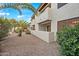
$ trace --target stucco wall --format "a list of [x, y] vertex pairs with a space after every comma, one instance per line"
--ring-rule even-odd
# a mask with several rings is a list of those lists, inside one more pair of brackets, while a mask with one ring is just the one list
[[57, 10], [57, 12], [58, 12], [56, 16], [57, 16], [57, 19], [56, 17], [57, 21], [69, 19], [70, 18], [79, 17], [79, 3], [70, 3], [72, 4], [67, 4]]
[[68, 19], [76, 17], [79, 17], [79, 3], [69, 3], [67, 4], [62, 7], [58, 9], [57, 8], [57, 4], [52, 4], [52, 21], [51, 26], [52, 24], [51, 29], [51, 31], [54, 32], [55, 41], [56, 39], [57, 26], [57, 21], [65, 20]]
[[52, 32], [40, 31], [33, 31], [32, 29], [31, 33], [36, 36], [45, 41], [48, 43], [54, 41], [53, 39], [54, 37], [53, 38], [53, 33]]
[[46, 8], [45, 11], [40, 14], [39, 17], [38, 23], [39, 23], [48, 19], [48, 8]]
[[[69, 3], [63, 6], [61, 8], [57, 9], [57, 3], [53, 3], [51, 4], [51, 9], [48, 11], [48, 9], [47, 10], [48, 13], [44, 13], [44, 14], [42, 14], [42, 16], [39, 17], [36, 17], [36, 19], [35, 19], [35, 29], [36, 31], [32, 31], [32, 34], [36, 35], [38, 37], [44, 40], [45, 41], [49, 42], [48, 38], [49, 38], [49, 34], [51, 37], [54, 38], [54, 42], [57, 38], [56, 32], [57, 32], [57, 21], [66, 20], [66, 19], [74, 18], [74, 17], [79, 17], [79, 3]], [[51, 21], [51, 32], [53, 32], [53, 35], [52, 34], [50, 34], [48, 32], [44, 32], [44, 31], [39, 31], [39, 26], [38, 26], [38, 23], [40, 21], [40, 18], [42, 18], [42, 20], [41, 21], [43, 21], [44, 19], [43, 19], [44, 17], [48, 17], [49, 16], [49, 17], [52, 21]], [[50, 13], [48, 14], [48, 13]], [[50, 41], [51, 41], [51, 40]]]

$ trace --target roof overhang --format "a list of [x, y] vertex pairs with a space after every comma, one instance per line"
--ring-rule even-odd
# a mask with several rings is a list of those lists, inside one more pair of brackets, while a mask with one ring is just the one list
[[42, 10], [48, 3], [41, 3], [41, 4], [36, 11], [31, 18], [35, 18], [34, 17], [37, 12]]

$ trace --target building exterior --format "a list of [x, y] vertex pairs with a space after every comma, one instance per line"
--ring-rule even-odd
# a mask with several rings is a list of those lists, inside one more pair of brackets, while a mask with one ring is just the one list
[[64, 24], [68, 24], [68, 25], [72, 26], [78, 22], [79, 22], [79, 4], [77, 3], [42, 3], [39, 8], [38, 8], [36, 12], [32, 17], [30, 26], [30, 30], [32, 34], [36, 36], [49, 43], [57, 40], [57, 33], [56, 35], [57, 31], [58, 31], [62, 28]]

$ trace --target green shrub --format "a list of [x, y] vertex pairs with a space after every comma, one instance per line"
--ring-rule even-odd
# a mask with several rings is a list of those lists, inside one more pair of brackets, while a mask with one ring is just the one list
[[57, 41], [58, 39], [57, 43], [58, 42], [60, 46], [60, 50], [62, 55], [71, 56], [79, 56], [79, 24], [78, 24], [73, 27], [68, 26], [64, 26], [62, 30], [57, 33]]
[[4, 19], [0, 18], [0, 41], [2, 41], [2, 37], [3, 38], [7, 36], [9, 31], [10, 25], [7, 21], [6, 23], [6, 19]]
[[8, 28], [6, 24], [2, 24], [2, 27], [4, 28], [0, 29], [0, 40], [2, 40], [2, 38], [7, 36], [8, 34]]

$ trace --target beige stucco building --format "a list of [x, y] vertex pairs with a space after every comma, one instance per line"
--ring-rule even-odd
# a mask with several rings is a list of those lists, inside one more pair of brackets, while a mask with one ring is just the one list
[[58, 30], [60, 30], [62, 27], [63, 23], [67, 24], [71, 26], [73, 26], [78, 20], [79, 22], [79, 4], [77, 3], [42, 3], [39, 8], [38, 8], [36, 12], [32, 17], [30, 25], [30, 30], [32, 34], [49, 43], [57, 40], [57, 34], [56, 34]]

